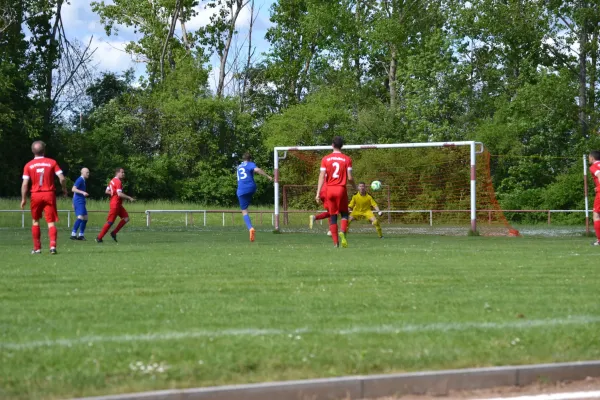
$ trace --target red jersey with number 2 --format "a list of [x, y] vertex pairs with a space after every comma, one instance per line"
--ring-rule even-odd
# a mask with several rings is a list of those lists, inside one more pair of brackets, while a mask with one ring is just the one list
[[352, 161], [350, 157], [341, 153], [334, 152], [322, 158], [320, 170], [326, 172], [325, 181], [328, 187], [333, 186], [341, 186], [345, 187], [347, 183], [348, 171], [352, 171]]

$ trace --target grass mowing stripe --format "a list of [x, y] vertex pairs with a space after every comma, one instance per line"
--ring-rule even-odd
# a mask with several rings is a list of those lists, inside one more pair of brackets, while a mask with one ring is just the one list
[[12, 350], [30, 349], [40, 347], [87, 345], [91, 343], [112, 342], [121, 343], [143, 341], [163, 341], [207, 337], [242, 336], [259, 336], [293, 334], [311, 334], [346, 335], [371, 333], [376, 334], [385, 334], [458, 331], [475, 330], [524, 329], [542, 327], [589, 324], [600, 322], [600, 316], [576, 316], [563, 319], [556, 319], [504, 322], [476, 322], [454, 323], [439, 323], [415, 325], [415, 324], [395, 326], [387, 325], [368, 327], [355, 327], [347, 329], [334, 329], [316, 330], [308, 328], [302, 328], [290, 330], [276, 329], [230, 329], [210, 331], [204, 330], [177, 332], [152, 333], [136, 335], [104, 336], [87, 336], [71, 339], [62, 339], [35, 341], [20, 343], [0, 343], [0, 347]]

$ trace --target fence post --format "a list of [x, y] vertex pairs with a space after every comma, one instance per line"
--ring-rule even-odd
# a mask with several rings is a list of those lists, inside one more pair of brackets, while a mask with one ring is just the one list
[[22, 211], [22, 228], [25, 228], [25, 213], [26, 212]]
[[185, 215], [185, 225], [187, 228], [188, 224], [188, 212], [186, 212]]
[[206, 210], [203, 210], [204, 218], [203, 225], [206, 226], [207, 220], [207, 215]]
[[147, 227], [150, 227], [150, 212], [148, 211], [146, 211], [146, 221]]
[[68, 214], [67, 221], [67, 225], [70, 229], [71, 224], [70, 223], [70, 213], [71, 213], [69, 209], [67, 212]]
[[433, 211], [431, 210], [429, 210], [430, 218], [430, 225], [432, 228], [433, 224]]
[[488, 211], [488, 224], [491, 224], [492, 222], [492, 211], [490, 211], [492, 210]]
[[547, 224], [550, 225], [551, 223], [551, 212], [552, 211], [548, 210], [548, 215]]
[[222, 216], [222, 226], [225, 226], [225, 214], [223, 211]]

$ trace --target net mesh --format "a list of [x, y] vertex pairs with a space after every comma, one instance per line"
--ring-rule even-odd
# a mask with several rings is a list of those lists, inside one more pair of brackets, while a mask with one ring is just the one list
[[[468, 146], [450, 146], [438, 148], [425, 147], [420, 148], [343, 150], [353, 159], [353, 173], [355, 181], [366, 183], [367, 189], [384, 212], [380, 220], [387, 232], [407, 233], [464, 234], [470, 230], [470, 150]], [[282, 187], [282, 211], [281, 230], [292, 231], [306, 229], [307, 215], [318, 212], [314, 199], [321, 158], [330, 151], [294, 151], [287, 152], [287, 158], [280, 163], [280, 183]], [[496, 199], [490, 173], [490, 154], [485, 151], [477, 155], [476, 170], [476, 196], [478, 232], [485, 235], [519, 235], [517, 231], [509, 225]], [[382, 190], [375, 192], [370, 189], [370, 183], [374, 180], [382, 181]], [[352, 230], [369, 230], [371, 226], [353, 223]], [[352, 188], [348, 186], [349, 199], [353, 194]], [[319, 227], [326, 230], [326, 223]]]

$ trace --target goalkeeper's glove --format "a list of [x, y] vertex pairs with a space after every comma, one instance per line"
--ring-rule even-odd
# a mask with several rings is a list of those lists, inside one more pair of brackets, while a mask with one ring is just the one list
[[382, 216], [383, 212], [382, 211], [378, 211], [378, 215], [381, 216]]

